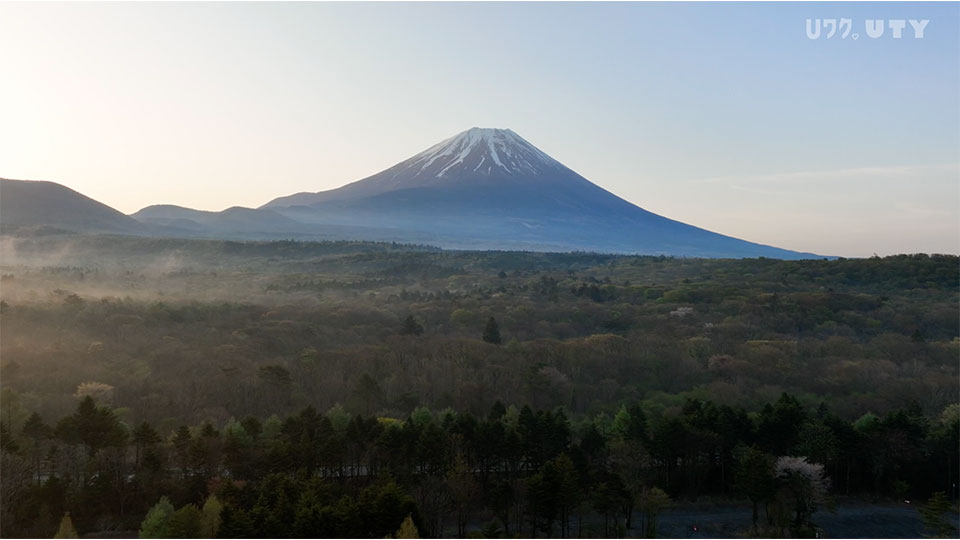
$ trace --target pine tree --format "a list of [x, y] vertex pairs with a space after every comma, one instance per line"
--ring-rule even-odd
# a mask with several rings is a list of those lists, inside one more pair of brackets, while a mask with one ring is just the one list
[[52, 429], [44, 423], [41, 417], [35, 411], [26, 421], [22, 430], [23, 435], [32, 439], [36, 442], [42, 439], [48, 438], [52, 433]]
[[957, 530], [944, 516], [950, 510], [951, 505], [944, 492], [940, 491], [932, 494], [931, 498], [922, 506], [918, 509], [922, 517], [925, 531], [928, 536], [938, 538], [948, 538], [955, 537]]
[[78, 538], [79, 537], [71, 519], [69, 512], [66, 511], [62, 519], [58, 530], [54, 537], [56, 539]]
[[490, 317], [486, 325], [482, 338], [485, 342], [499, 345], [501, 342], [501, 337], [498, 324], [494, 318]]
[[408, 514], [401, 524], [400, 528], [394, 533], [394, 538], [399, 539], [413, 539], [420, 538], [418, 530], [412, 519], [412, 515]]
[[220, 538], [247, 538], [252, 537], [257, 533], [252, 519], [244, 510], [235, 508], [229, 505], [224, 506], [221, 514], [222, 520], [218, 533]]
[[496, 421], [501, 419], [506, 413], [506, 408], [499, 399], [493, 405], [488, 415], [488, 420], [492, 421]]
[[146, 422], [142, 422], [142, 424], [135, 429], [132, 434], [132, 438], [135, 448], [135, 458], [134, 462], [136, 468], [140, 466], [140, 459], [144, 449], [154, 445], [159, 444], [162, 440], [157, 432]]
[[11, 453], [15, 453], [19, 452], [19, 446], [8, 428], [6, 423], [0, 422], [0, 451], [3, 451]]
[[423, 329], [421, 325], [416, 321], [412, 315], [410, 315], [403, 321], [403, 326], [401, 330], [401, 335], [414, 335], [418, 336], [423, 333]]

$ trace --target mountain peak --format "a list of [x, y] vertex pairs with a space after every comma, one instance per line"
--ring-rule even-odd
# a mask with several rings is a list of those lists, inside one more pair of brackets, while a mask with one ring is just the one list
[[486, 128], [473, 127], [433, 146], [402, 163], [400, 169], [414, 178], [447, 178], [461, 175], [465, 172], [474, 175], [488, 176], [501, 175], [527, 175], [538, 176], [549, 171], [554, 171], [562, 165], [518, 135], [510, 129]]

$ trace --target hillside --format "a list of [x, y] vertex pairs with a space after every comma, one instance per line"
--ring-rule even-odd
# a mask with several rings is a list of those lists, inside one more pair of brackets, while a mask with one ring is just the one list
[[128, 234], [147, 234], [150, 228], [110, 207], [62, 185], [53, 182], [0, 179], [0, 222], [3, 226], [32, 227], [51, 227], [80, 232], [90, 232]]

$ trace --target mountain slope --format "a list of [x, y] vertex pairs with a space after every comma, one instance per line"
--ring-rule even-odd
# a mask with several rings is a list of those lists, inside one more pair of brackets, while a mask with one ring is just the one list
[[496, 249], [586, 250], [710, 257], [750, 257], [805, 258], [814, 256], [732, 238], [669, 219], [643, 209], [595, 185], [533, 146], [511, 130], [473, 128], [446, 140], [380, 173], [337, 189], [316, 193], [302, 193], [272, 200], [263, 206], [302, 222], [357, 226], [362, 225], [407, 232], [446, 247], [472, 247]]
[[112, 208], [55, 182], [0, 179], [0, 224], [7, 226], [20, 226], [24, 227], [47, 226], [82, 232], [118, 233], [123, 234], [144, 234], [148, 232], [148, 227]]
[[560, 175], [574, 182], [589, 182], [550, 157], [510, 130], [473, 128], [446, 140], [380, 173], [333, 190], [316, 193], [301, 193], [272, 200], [260, 208], [307, 205], [334, 200], [355, 199], [403, 189], [471, 184], [487, 186], [556, 183]]

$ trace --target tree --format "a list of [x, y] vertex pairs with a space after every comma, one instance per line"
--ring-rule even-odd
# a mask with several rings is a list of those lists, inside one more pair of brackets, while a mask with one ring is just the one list
[[128, 436], [127, 431], [110, 409], [106, 407], [98, 407], [91, 396], [87, 395], [80, 401], [74, 414], [59, 421], [56, 428], [57, 437], [68, 442], [83, 444], [87, 449], [90, 457], [94, 457], [100, 449], [108, 447], [119, 447], [125, 444]]
[[190, 457], [189, 452], [192, 439], [188, 426], [180, 426], [175, 433], [172, 442], [177, 461], [180, 466], [183, 477], [186, 478], [190, 465]]
[[594, 485], [591, 495], [591, 502], [594, 510], [603, 517], [604, 538], [611, 535], [610, 530], [611, 518], [614, 518], [614, 524], [625, 504], [632, 501], [632, 496], [623, 484], [618, 475], [601, 470], [597, 475], [597, 481]]
[[488, 417], [488, 421], [498, 421], [505, 415], [507, 410], [503, 403], [498, 399], [491, 407]]
[[[419, 520], [415, 502], [406, 492], [392, 480], [388, 480], [369, 487], [362, 491], [355, 505], [350, 505], [344, 513], [345, 520], [343, 529], [335, 536], [381, 537], [392, 534], [397, 523], [402, 521], [406, 515], [411, 515], [415, 523]], [[350, 497], [344, 497], [340, 500], [349, 502]]]
[[[14, 536], [10, 533], [18, 510], [22, 510], [23, 502], [31, 500], [26, 495], [31, 491], [32, 473], [30, 463], [19, 455], [3, 450], [0, 454], [0, 499], [0, 531], [3, 537]], [[0, 423], [0, 431], [4, 425]]]
[[624, 509], [626, 520], [625, 526], [629, 529], [634, 525], [632, 520], [635, 503], [640, 499], [646, 485], [647, 470], [650, 460], [648, 452], [638, 440], [631, 440], [615, 439], [610, 444], [610, 464], [613, 470], [620, 477], [631, 496]]
[[929, 500], [918, 509], [923, 519], [924, 529], [928, 536], [938, 538], [952, 538], [956, 536], [957, 529], [943, 516], [952, 509], [950, 502], [943, 491], [939, 491], [932, 494]]
[[58, 530], [54, 537], [56, 539], [80, 538], [79, 537], [71, 518], [69, 512], [65, 512], [64, 516], [63, 516]]
[[224, 538], [248, 538], [252, 537], [256, 534], [256, 530], [253, 521], [245, 510], [228, 505], [223, 508], [221, 516], [222, 520], [221, 526], [219, 532], [219, 537]]
[[734, 484], [737, 491], [749, 498], [752, 504], [752, 521], [754, 530], [756, 530], [758, 521], [758, 505], [762, 502], [768, 502], [772, 499], [774, 491], [774, 469], [772, 457], [752, 445], [751, 447], [741, 447], [737, 449], [738, 463]]
[[404, 321], [401, 330], [401, 335], [411, 335], [418, 336], [422, 334], [424, 330], [422, 326], [416, 321], [412, 315], [408, 315], [408, 317]]
[[652, 487], [644, 492], [641, 497], [641, 509], [644, 513], [646, 518], [646, 537], [651, 538], [655, 538], [657, 534], [657, 517], [662, 510], [670, 505], [672, 501], [667, 493], [656, 487]]
[[465, 535], [465, 530], [467, 519], [467, 511], [476, 494], [476, 483], [473, 478], [472, 472], [463, 455], [458, 453], [455, 457], [453, 466], [447, 474], [445, 480], [452, 498], [456, 512], [458, 529], [458, 536], [462, 539]]
[[174, 508], [169, 499], [164, 495], [147, 513], [140, 527], [139, 538], [170, 538], [169, 521], [170, 517], [174, 512]]
[[19, 445], [8, 428], [5, 422], [0, 424], [0, 451], [11, 453], [15, 453], [19, 452]]
[[805, 532], [813, 526], [811, 518], [821, 504], [825, 503], [830, 483], [824, 472], [823, 465], [808, 462], [805, 457], [780, 456], [775, 463], [775, 475], [779, 488], [779, 494], [782, 499], [792, 502], [794, 510], [794, 519], [792, 525], [795, 533]]
[[501, 342], [501, 337], [498, 324], [494, 318], [490, 316], [484, 330], [482, 338], [485, 342], [499, 345]]
[[383, 391], [377, 381], [367, 373], [363, 373], [357, 381], [354, 393], [364, 405], [364, 413], [368, 415], [372, 413], [376, 409], [383, 398]]
[[765, 406], [760, 415], [757, 434], [761, 448], [777, 455], [784, 455], [794, 447], [798, 439], [800, 431], [806, 418], [806, 413], [803, 407], [796, 398], [784, 392], [775, 404]]
[[204, 538], [215, 538], [218, 534], [221, 522], [221, 517], [222, 505], [215, 495], [210, 495], [205, 502], [201, 510], [201, 517], [200, 536]]
[[34, 411], [25, 423], [22, 431], [24, 436], [28, 437], [37, 441], [49, 437], [52, 433], [52, 429], [44, 423], [41, 417]]
[[634, 404], [629, 407], [623, 404], [613, 419], [612, 427], [615, 433], [625, 440], [646, 441], [647, 437], [647, 424], [646, 417], [639, 405]]
[[800, 431], [799, 441], [796, 448], [797, 451], [817, 463], [830, 464], [834, 462], [838, 454], [838, 450], [836, 436], [831, 428], [820, 422], [807, 422]]
[[575, 467], [571, 459], [564, 453], [547, 462], [542, 466], [540, 471], [528, 480], [528, 489], [530, 505], [538, 517], [542, 518], [544, 524], [543, 529], [548, 535], [552, 535], [552, 524], [555, 519], [560, 521], [561, 537], [567, 538], [570, 512], [579, 502], [579, 478]]
[[112, 400], [114, 393], [114, 387], [108, 384], [93, 381], [79, 384], [73, 396], [79, 399], [89, 396], [94, 400], [102, 402]]
[[22, 430], [23, 435], [31, 440], [31, 453], [34, 459], [35, 471], [37, 480], [37, 484], [41, 484], [41, 466], [42, 454], [44, 450], [42, 443], [52, 435], [52, 429], [44, 423], [41, 417], [35, 411], [26, 421]]
[[201, 511], [193, 504], [189, 504], [182, 507], [171, 514], [168, 519], [167, 526], [168, 533], [170, 538], [199, 538], [202, 528], [202, 518]]
[[401, 524], [399, 528], [394, 535], [393, 538], [400, 539], [413, 539], [420, 538], [418, 530], [412, 519], [412, 515], [408, 514]]
[[162, 440], [157, 432], [147, 422], [143, 422], [132, 432], [132, 438], [135, 448], [135, 467], [139, 467], [141, 455], [144, 450], [154, 445], [159, 444]]

